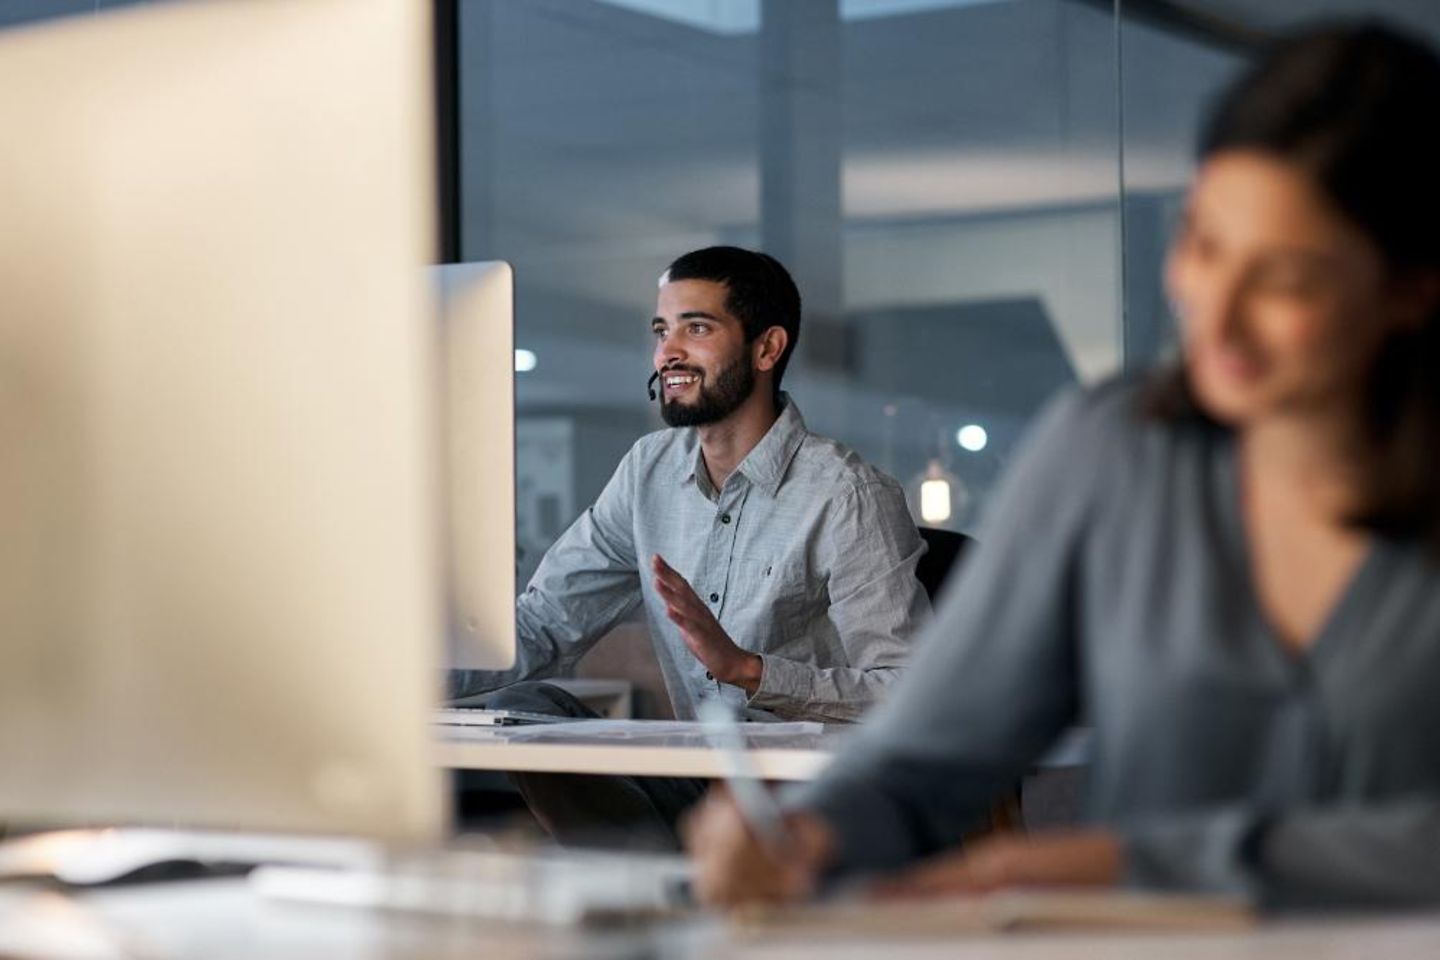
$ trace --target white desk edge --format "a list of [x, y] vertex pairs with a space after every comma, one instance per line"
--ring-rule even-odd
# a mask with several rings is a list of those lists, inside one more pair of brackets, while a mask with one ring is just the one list
[[[531, 742], [521, 741], [448, 739], [442, 734], [435, 745], [438, 765], [452, 769], [715, 778], [724, 777], [725, 769], [719, 754], [704, 746], [662, 746], [615, 743], [577, 742]], [[831, 751], [823, 749], [751, 749], [749, 753], [761, 777], [770, 781], [800, 781], [812, 779], [833, 759]], [[1081, 766], [1088, 756], [1088, 730], [1069, 730], [1038, 765], [1041, 769]]]
[[[720, 757], [710, 748], [586, 743], [549, 743], [443, 740], [437, 744], [439, 764], [446, 768], [589, 774], [610, 774], [715, 778], [723, 776], [725, 771]], [[831, 754], [825, 750], [760, 749], [750, 751], [750, 756], [761, 776], [768, 780], [811, 780], [831, 760]]]

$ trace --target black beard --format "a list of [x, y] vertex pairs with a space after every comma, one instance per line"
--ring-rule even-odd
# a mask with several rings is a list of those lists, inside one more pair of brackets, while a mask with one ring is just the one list
[[693, 403], [686, 404], [668, 400], [662, 388], [660, 412], [665, 423], [672, 427], [690, 427], [707, 425], [723, 420], [740, 407], [751, 396], [755, 383], [755, 373], [748, 356], [743, 352], [733, 362], [722, 368], [715, 378], [713, 388], [702, 381], [698, 397]]

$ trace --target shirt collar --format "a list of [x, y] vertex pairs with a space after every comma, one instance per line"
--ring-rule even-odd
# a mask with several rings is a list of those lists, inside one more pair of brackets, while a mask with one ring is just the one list
[[[775, 496], [795, 455], [801, 446], [808, 431], [797, 405], [787, 393], [781, 392], [780, 397], [781, 410], [775, 422], [737, 467], [736, 471], [764, 490], [771, 496]], [[694, 481], [704, 493], [708, 486], [703, 469], [703, 450], [698, 440], [698, 436], [692, 428], [691, 439], [694, 447], [689, 471], [684, 478], [684, 482]]]

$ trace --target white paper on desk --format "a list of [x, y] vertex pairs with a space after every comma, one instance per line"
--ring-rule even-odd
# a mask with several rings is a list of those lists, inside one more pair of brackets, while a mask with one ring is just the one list
[[[507, 727], [496, 730], [497, 737], [509, 741], [542, 742], [623, 742], [652, 745], [683, 746], [708, 746], [703, 724], [690, 721], [583, 720], [556, 724]], [[775, 723], [747, 723], [739, 725], [748, 747], [755, 748], [817, 749], [826, 727], [819, 722], [779, 722]]]

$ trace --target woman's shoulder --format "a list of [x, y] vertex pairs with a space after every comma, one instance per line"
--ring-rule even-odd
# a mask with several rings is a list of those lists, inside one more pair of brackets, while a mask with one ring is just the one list
[[1153, 371], [1117, 374], [1088, 386], [1075, 386], [1059, 391], [1042, 417], [1058, 429], [1078, 433], [1081, 439], [1094, 440], [1098, 434], [1120, 442], [1188, 442], [1192, 440], [1210, 440], [1224, 436], [1225, 430], [1196, 413], [1175, 413], [1156, 402], [1162, 378]]
[[1228, 441], [1224, 430], [1198, 417], [1169, 415], [1155, 410], [1153, 403], [1154, 374], [1128, 373], [1111, 377], [1092, 385], [1069, 387], [1056, 395], [1035, 422], [1025, 442], [1046, 471], [1068, 483], [1098, 486], [1111, 495], [1130, 484], [1154, 482], [1174, 470], [1202, 469]]
[[1155, 377], [1149, 373], [1127, 373], [1112, 376], [1091, 385], [1070, 387], [1061, 391], [1053, 398], [1037, 420], [1036, 432], [1048, 432], [1069, 446], [1081, 445], [1093, 449], [1121, 444], [1130, 444], [1180, 439], [1206, 431], [1202, 422], [1160, 415], [1151, 408]]

